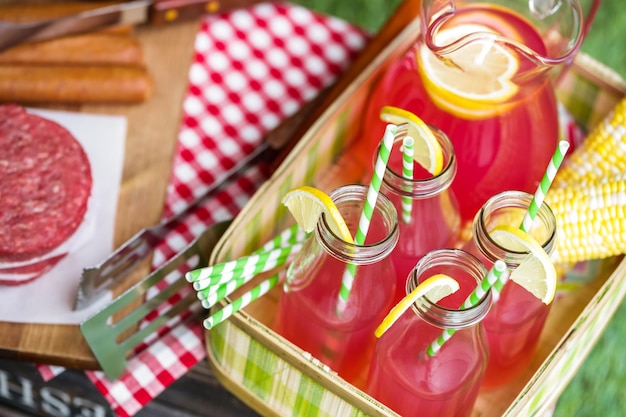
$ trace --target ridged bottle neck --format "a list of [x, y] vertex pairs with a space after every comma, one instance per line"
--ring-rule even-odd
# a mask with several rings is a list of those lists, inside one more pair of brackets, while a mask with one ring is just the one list
[[[527, 252], [519, 252], [502, 246], [491, 238], [490, 233], [494, 228], [502, 223], [502, 219], [510, 218], [511, 214], [516, 210], [526, 212], [534, 196], [520, 191], [507, 191], [496, 195], [487, 201], [477, 214], [474, 220], [473, 229], [473, 240], [478, 251], [492, 263], [499, 259], [505, 261], [510, 268], [516, 268], [527, 254]], [[549, 255], [554, 251], [556, 244], [556, 219], [550, 207], [544, 202], [540, 208], [535, 218], [529, 234], [537, 239]]]
[[[408, 179], [403, 176], [401, 171], [401, 167], [395, 167], [387, 166], [383, 179], [383, 184], [385, 188], [398, 195], [415, 199], [426, 199], [437, 195], [448, 189], [452, 183], [457, 171], [457, 163], [452, 143], [446, 134], [439, 129], [433, 126], [429, 126], [441, 147], [443, 155], [444, 166], [440, 173], [429, 178]], [[403, 135], [395, 138], [394, 147], [399, 148], [404, 137]]]
[[[459, 291], [470, 294], [487, 274], [487, 270], [477, 258], [469, 253], [459, 249], [438, 249], [430, 252], [420, 259], [407, 281], [407, 294], [416, 288], [420, 280], [426, 278], [432, 274], [428, 271], [435, 271], [444, 266], [453, 279], [455, 273], [468, 275], [473, 279], [460, 281], [461, 287]], [[489, 310], [491, 303], [491, 290], [475, 305], [466, 309], [451, 309], [432, 302], [426, 297], [422, 297], [413, 304], [412, 309], [418, 316], [430, 324], [439, 328], [462, 329], [476, 325], [485, 317]]]
[[[329, 225], [324, 215], [318, 223], [315, 232], [316, 240], [326, 252], [340, 261], [352, 263], [358, 265], [365, 265], [375, 263], [387, 257], [395, 247], [398, 241], [399, 233], [398, 229], [397, 212], [391, 201], [384, 194], [379, 193], [373, 216], [381, 219], [374, 224], [379, 228], [384, 228], [384, 236], [378, 241], [361, 245], [349, 242], [334, 234]], [[329, 195], [348, 224], [357, 224], [367, 197], [368, 187], [360, 185], [346, 185], [333, 190]]]

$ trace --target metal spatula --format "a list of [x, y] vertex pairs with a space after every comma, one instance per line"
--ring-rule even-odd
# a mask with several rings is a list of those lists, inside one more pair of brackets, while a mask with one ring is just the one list
[[[211, 251], [230, 223], [230, 220], [212, 225], [182, 251], [164, 265], [133, 286], [100, 311], [89, 318], [80, 325], [81, 331], [107, 377], [111, 380], [117, 379], [123, 372], [136, 347], [151, 334], [188, 309], [197, 298], [195, 292], [190, 288], [187, 294], [173, 303], [168, 301], [189, 284], [183, 279], [178, 279], [187, 271], [207, 264]], [[165, 281], [170, 274], [177, 274], [172, 283], [159, 291], [157, 295], [145, 301], [118, 321], [114, 322], [114, 316], [134, 302], [143, 299], [149, 289]], [[158, 315], [146, 325], [135, 331], [140, 323], [155, 311], [159, 311]]]
[[[149, 343], [146, 338], [165, 326], [170, 328], [175, 324], [170, 320], [182, 320], [181, 313], [189, 310], [194, 303], [199, 312], [201, 306], [193, 289], [184, 278], [186, 271], [207, 265], [211, 251], [230, 223], [226, 221], [212, 225], [182, 251], [164, 265], [140, 280], [105, 307], [81, 323], [80, 329], [106, 376], [113, 381], [120, 376], [139, 345]], [[244, 170], [263, 160], [271, 159], [270, 171], [276, 168], [299, 137], [298, 130], [306, 128], [306, 122], [328, 93], [328, 88], [307, 104], [266, 135], [262, 144], [226, 174], [185, 210], [163, 223], [140, 231], [100, 264], [84, 270], [76, 300], [76, 307], [80, 308], [89, 304], [104, 294], [105, 290], [120, 282], [122, 278], [127, 276], [148, 256], [170, 231], [216, 192], [236, 178]], [[158, 285], [160, 289], [157, 295], [144, 301], [148, 290]], [[157, 317], [151, 320], [145, 319], [153, 316]], [[147, 323], [143, 328], [139, 324]]]

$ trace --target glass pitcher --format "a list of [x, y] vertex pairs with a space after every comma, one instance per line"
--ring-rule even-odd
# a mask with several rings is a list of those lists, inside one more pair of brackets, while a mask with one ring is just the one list
[[[414, 45], [401, 57], [390, 65], [375, 87], [368, 104], [363, 133], [368, 149], [374, 150], [385, 126], [378, 116], [383, 105], [392, 105], [412, 112], [429, 124], [437, 126], [451, 138], [458, 160], [458, 173], [451, 187], [458, 199], [463, 220], [469, 222], [488, 198], [502, 191], [513, 189], [533, 192], [540, 180], [559, 139], [557, 102], [553, 88], [555, 79], [572, 60], [579, 49], [585, 34], [583, 5], [577, 0], [422, 0], [421, 29]], [[599, 1], [585, 0], [584, 10], [594, 13]]]

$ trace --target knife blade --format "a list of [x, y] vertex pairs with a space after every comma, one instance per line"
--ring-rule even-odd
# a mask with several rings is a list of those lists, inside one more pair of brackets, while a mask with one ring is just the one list
[[205, 14], [215, 14], [251, 5], [260, 1], [256, 0], [227, 0], [221, 1], [211, 0], [134, 0], [94, 8], [64, 16], [49, 19], [25, 22], [0, 21], [0, 51], [22, 43], [41, 41], [58, 37], [91, 31], [114, 25], [133, 25], [148, 24], [155, 25], [193, 19]]

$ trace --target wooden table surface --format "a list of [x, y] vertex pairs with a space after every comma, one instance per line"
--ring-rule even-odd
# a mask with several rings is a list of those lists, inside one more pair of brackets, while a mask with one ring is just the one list
[[[187, 74], [193, 55], [193, 42], [200, 23], [200, 19], [156, 27], [140, 27], [136, 29], [136, 35], [143, 46], [147, 66], [154, 80], [155, 88], [153, 96], [143, 104], [118, 106], [109, 105], [53, 106], [43, 104], [38, 107], [127, 116], [128, 126], [124, 164], [115, 229], [114, 244], [116, 248], [141, 229], [157, 223], [161, 217], [166, 187], [169, 180], [181, 113], [181, 105], [187, 85]], [[0, 322], [0, 357], [15, 360], [58, 365], [74, 369], [99, 369], [98, 364], [84, 339], [77, 325], [24, 324]], [[400, 5], [386, 24], [368, 44], [357, 59], [340, 78], [321, 103], [305, 120], [295, 134], [300, 135], [346, 87], [377, 54], [419, 13], [420, 0], [407, 0]]]

